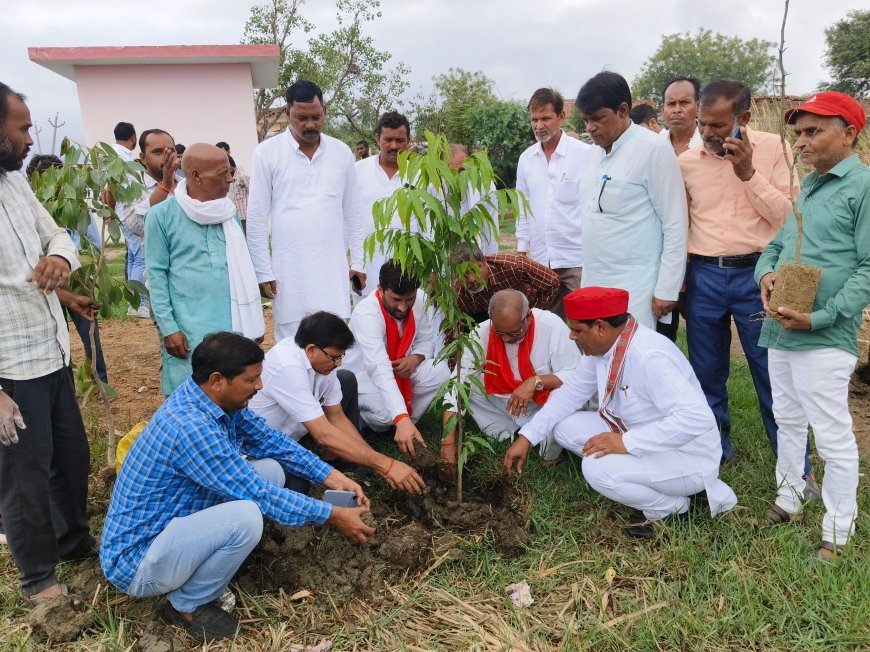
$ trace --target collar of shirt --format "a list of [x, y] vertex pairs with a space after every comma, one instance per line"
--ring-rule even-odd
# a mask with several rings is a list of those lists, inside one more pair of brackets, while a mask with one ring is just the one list
[[211, 399], [193, 379], [191, 375], [178, 389], [190, 395], [191, 400], [199, 406], [205, 414], [216, 421], [229, 423], [234, 415], [226, 412]]
[[621, 134], [617, 140], [613, 142], [610, 153], [605, 152], [603, 157], [614, 156], [617, 152], [617, 151], [633, 138], [637, 129], [643, 129], [643, 127], [636, 125], [633, 122], [629, 122], [629, 127]]
[[[553, 154], [562, 157], [566, 155], [567, 144], [566, 140], [568, 137], [564, 130], [560, 130], [560, 137]], [[545, 157], [542, 143], [536, 142], [534, 153], [537, 156]]]
[[[288, 127], [285, 131], [286, 136], [294, 153], [298, 155], [308, 157], [301, 151], [300, 146]], [[310, 160], [313, 162], [316, 157], [320, 156], [326, 145], [326, 140], [321, 133], [317, 149]]]
[[827, 182], [833, 177], [842, 178], [861, 164], [860, 160], [857, 153], [853, 153], [852, 155], [841, 161], [825, 174], [820, 175], [815, 171], [808, 174], [801, 184], [802, 189], [809, 194], [817, 187]]

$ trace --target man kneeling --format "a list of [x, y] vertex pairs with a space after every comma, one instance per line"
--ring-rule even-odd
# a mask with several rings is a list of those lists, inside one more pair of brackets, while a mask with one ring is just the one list
[[[716, 422], [693, 371], [686, 358], [669, 339], [638, 323], [628, 312], [628, 293], [620, 289], [588, 287], [572, 292], [563, 299], [571, 337], [584, 355], [569, 380], [523, 428], [504, 458], [507, 473], [521, 472], [530, 447], [541, 441], [553, 429], [557, 444], [583, 457], [582, 470], [589, 485], [607, 498], [640, 510], [639, 521], [625, 530], [631, 536], [646, 538], [652, 536], [656, 524], [669, 516], [686, 514], [690, 506], [689, 497], [706, 490], [712, 515], [734, 508], [738, 500], [731, 489], [717, 477], [722, 446]], [[598, 412], [578, 411], [597, 391], [600, 405]]]
[[[129, 451], [115, 485], [102, 535], [101, 564], [106, 577], [120, 590], [137, 598], [168, 594], [167, 617], [202, 641], [234, 636], [239, 623], [214, 603], [262, 536], [264, 515], [287, 528], [328, 522], [354, 542], [365, 543], [375, 531], [359, 518], [368, 511], [369, 501], [360, 486], [245, 408], [259, 388], [264, 353], [251, 339], [221, 331], [207, 336], [192, 354], [192, 375], [164, 402]], [[340, 508], [284, 488], [286, 473], [329, 488], [355, 492], [360, 508]]]
[[330, 454], [350, 463], [373, 469], [383, 476], [392, 488], [415, 493], [421, 493], [425, 485], [421, 477], [409, 466], [372, 449], [360, 435], [357, 380], [353, 373], [339, 368], [347, 350], [355, 344], [354, 336], [344, 320], [332, 313], [321, 311], [307, 316], [301, 321], [294, 337], [281, 340], [266, 354], [263, 372], [263, 389], [251, 400], [250, 409], [264, 418], [268, 424], [298, 441], [308, 434]]

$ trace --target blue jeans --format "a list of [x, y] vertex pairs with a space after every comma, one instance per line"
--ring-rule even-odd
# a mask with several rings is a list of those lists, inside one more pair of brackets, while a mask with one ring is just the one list
[[[257, 504], [248, 500], [236, 500], [216, 505], [190, 515], [172, 519], [165, 528], [153, 541], [139, 566], [127, 593], [135, 597], [150, 597], [167, 594], [170, 603], [177, 611], [188, 613], [220, 596], [242, 564], [261, 539], [263, 528], [263, 516]], [[270, 458], [250, 462], [258, 474], [272, 484], [283, 488], [285, 481], [284, 471], [279, 463]]]
[[[127, 251], [126, 264], [126, 279], [136, 281], [144, 284], [146, 267], [144, 245], [143, 240], [131, 231], [122, 223], [121, 229], [125, 239]], [[140, 305], [144, 306], [148, 306], [148, 301], [144, 296]]]
[[[754, 267], [732, 268], [721, 268], [716, 265], [692, 259], [687, 269], [686, 309], [688, 313], [685, 317], [689, 359], [719, 426], [721, 435], [723, 462], [733, 460], [736, 455], [730, 435], [731, 425], [728, 402], [727, 385], [730, 367], [731, 321], [733, 317], [759, 401], [761, 416], [773, 453], [777, 454], [777, 426], [773, 415], [771, 389], [767, 360], [767, 349], [758, 345], [763, 315], [759, 289], [754, 280]], [[805, 472], [810, 475], [812, 468], [807, 454], [805, 461]]]

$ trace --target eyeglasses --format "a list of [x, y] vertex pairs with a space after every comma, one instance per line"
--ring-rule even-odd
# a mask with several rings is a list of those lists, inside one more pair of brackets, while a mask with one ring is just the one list
[[527, 321], [530, 311], [523, 318], [521, 322], [519, 330], [511, 332], [505, 332], [497, 330], [491, 323], [491, 329], [493, 333], [499, 336], [514, 337], [518, 337], [523, 335], [526, 329], [526, 325]]
[[314, 346], [319, 350], [325, 355], [336, 365], [340, 364], [346, 354], [343, 354], [338, 356], [334, 356], [328, 353], [322, 348], [316, 345]]

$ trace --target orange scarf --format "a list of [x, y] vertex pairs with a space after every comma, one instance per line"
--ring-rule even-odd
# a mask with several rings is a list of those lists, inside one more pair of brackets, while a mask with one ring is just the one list
[[[535, 327], [534, 315], [530, 313], [529, 318], [529, 327], [524, 340], [520, 343], [518, 353], [518, 366], [522, 381], [517, 381], [514, 376], [508, 358], [505, 345], [501, 338], [494, 332], [491, 325], [486, 356], [487, 360], [485, 368], [484, 385], [487, 394], [511, 394], [524, 381], [537, 375], [530, 358], [534, 341]], [[539, 406], [543, 406], [549, 398], [550, 390], [543, 389], [535, 392], [533, 398], [534, 402]]]
[[[409, 314], [405, 321], [403, 334], [400, 339], [398, 326], [393, 318], [389, 315], [384, 307], [379, 290], [375, 295], [386, 325], [386, 335], [387, 341], [386, 346], [389, 359], [393, 362], [406, 356], [414, 338], [416, 329], [413, 309], [409, 311]], [[405, 401], [408, 415], [412, 413], [411, 405], [412, 389], [410, 378], [400, 378], [394, 375], [397, 385]]]

